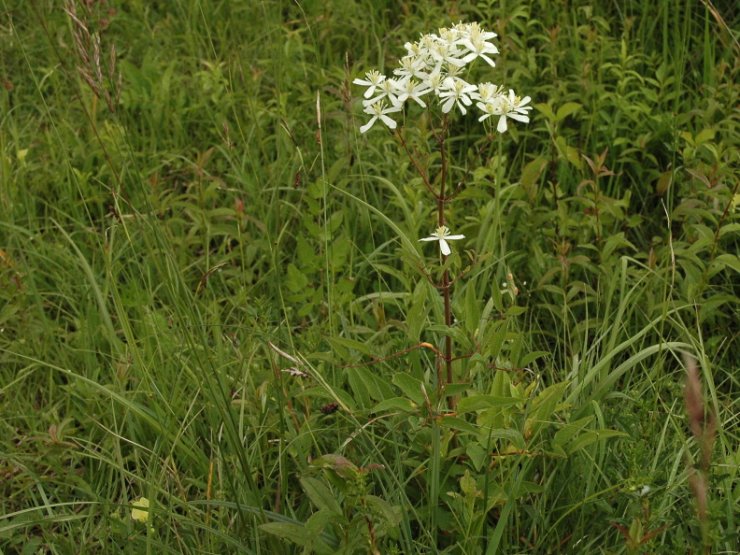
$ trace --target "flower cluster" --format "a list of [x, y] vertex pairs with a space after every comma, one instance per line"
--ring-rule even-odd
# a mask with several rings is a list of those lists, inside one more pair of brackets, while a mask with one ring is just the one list
[[482, 112], [479, 122], [495, 115], [499, 117], [497, 129], [501, 134], [507, 130], [507, 118], [527, 123], [530, 97], [521, 98], [511, 90], [505, 91], [503, 87], [489, 83], [472, 84], [463, 79], [463, 69], [470, 63], [479, 58], [492, 67], [496, 65], [491, 56], [499, 53], [497, 47], [489, 41], [496, 37], [495, 33], [483, 30], [478, 23], [459, 23], [451, 28], [440, 28], [438, 34], [423, 35], [418, 42], [404, 44], [407, 52], [393, 72], [394, 77], [389, 77], [376, 71], [369, 71], [364, 78], [355, 79], [352, 83], [367, 87], [363, 99], [364, 112], [372, 117], [360, 130], [364, 134], [379, 119], [392, 130], [398, 125], [389, 115], [401, 111], [406, 101], [412, 100], [424, 109], [427, 105], [422, 97], [433, 93], [439, 100], [442, 112], [446, 114], [456, 107], [464, 116], [473, 104]]

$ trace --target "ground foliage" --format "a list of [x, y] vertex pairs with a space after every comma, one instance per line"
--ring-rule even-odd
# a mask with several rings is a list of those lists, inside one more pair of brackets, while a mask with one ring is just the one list
[[[8, 553], [146, 552], [489, 553], [730, 553], [738, 540], [738, 164], [738, 12], [732, 3], [691, 0], [419, 2], [361, 1], [228, 1], [0, 0], [0, 547]], [[454, 326], [441, 326], [443, 307], [429, 276], [436, 266], [417, 241], [434, 227], [433, 210], [420, 179], [392, 136], [377, 130], [360, 136], [361, 104], [351, 80], [373, 67], [393, 67], [406, 41], [458, 21], [477, 21], [500, 35], [496, 78], [533, 97], [532, 122], [501, 137], [487, 134], [474, 118], [454, 120], [451, 159], [461, 190], [449, 218], [468, 239], [455, 245]], [[455, 338], [455, 384], [440, 391], [435, 381], [435, 351], [447, 333]], [[431, 167], [438, 164], [427, 120], [406, 121], [409, 143]], [[130, 516], [133, 501], [148, 498], [150, 519]], [[688, 366], [698, 382], [683, 399]]]

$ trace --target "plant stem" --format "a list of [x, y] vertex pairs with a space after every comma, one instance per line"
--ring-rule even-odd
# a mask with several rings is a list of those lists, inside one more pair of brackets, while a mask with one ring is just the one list
[[[443, 119], [442, 131], [438, 137], [441, 158], [440, 179], [440, 191], [437, 197], [438, 219], [438, 226], [445, 226], [445, 220], [446, 186], [448, 169], [445, 142], [448, 130], [448, 119], [446, 114]], [[450, 292], [451, 286], [449, 276], [449, 272], [446, 267], [443, 272], [441, 287], [444, 303], [444, 308], [445, 326], [452, 326], [452, 318], [450, 298]], [[451, 383], [453, 378], [452, 371], [452, 339], [450, 335], [446, 335], [445, 340], [444, 358], [446, 369], [446, 380], [443, 381], [438, 374], [438, 382], [445, 385]], [[451, 396], [448, 400], [448, 405], [450, 409], [454, 409], [455, 401]], [[447, 257], [443, 255], [443, 264]]]

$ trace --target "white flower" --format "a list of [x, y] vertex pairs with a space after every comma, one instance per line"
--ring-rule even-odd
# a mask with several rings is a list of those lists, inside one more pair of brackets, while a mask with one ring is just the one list
[[360, 127], [360, 132], [364, 133], [368, 131], [379, 118], [381, 121], [391, 129], [395, 129], [397, 125], [395, 121], [385, 114], [401, 111], [401, 105], [393, 105], [388, 108], [383, 100], [366, 106], [364, 112], [372, 116], [368, 123]]
[[503, 91], [503, 87], [499, 86], [489, 82], [478, 84], [478, 91], [476, 95], [470, 95], [484, 103], [490, 102], [495, 98], [504, 94]]
[[474, 60], [478, 57], [483, 58], [491, 67], [495, 66], [495, 62], [486, 54], [498, 54], [499, 52], [496, 46], [486, 40], [496, 37], [496, 33], [483, 31], [477, 23], [471, 24], [468, 36], [461, 43], [471, 52], [462, 59], [466, 64]]
[[380, 91], [378, 95], [371, 99], [362, 101], [366, 108], [371, 105], [376, 104], [381, 100], [386, 98], [390, 101], [392, 105], [396, 106], [400, 105], [397, 96], [398, 83], [395, 79], [389, 78], [382, 81], [377, 87]]
[[381, 83], [385, 81], [386, 76], [382, 74], [375, 70], [373, 70], [366, 73], [366, 79], [357, 78], [353, 80], [353, 84], [369, 87], [367, 91], [363, 94], [365, 98], [370, 98], [375, 91], [376, 88], [380, 86]]
[[445, 79], [447, 77], [438, 70], [435, 70], [426, 77], [423, 81], [424, 85], [437, 95], [439, 95]]
[[500, 116], [497, 126], [497, 132], [504, 133], [508, 130], [507, 117], [520, 122], [528, 123], [529, 119], [527, 112], [531, 110], [531, 106], [526, 106], [532, 99], [528, 96], [521, 98], [515, 95], [514, 91], [510, 89], [508, 95], [500, 93], [494, 96], [485, 102], [478, 103], [475, 105], [485, 113], [478, 120], [483, 121], [491, 116]]
[[397, 95], [398, 104], [401, 104], [410, 98], [419, 104], [423, 109], [427, 105], [421, 100], [420, 96], [429, 93], [432, 89], [428, 87], [425, 83], [419, 83], [413, 79], [408, 78], [398, 83], [397, 89], [398, 97]]
[[444, 256], [448, 256], [452, 253], [450, 247], [447, 241], [463, 239], [465, 236], [460, 234], [458, 235], [450, 235], [449, 229], [444, 225], [437, 228], [433, 234], [429, 237], [423, 238], [418, 241], [423, 241], [425, 242], [438, 240], [441, 252]]
[[434, 42], [429, 50], [430, 55], [436, 63], [434, 70], [438, 70], [444, 65], [450, 65], [460, 67], [464, 66], [465, 62], [458, 57], [462, 55], [463, 51], [462, 51], [446, 41], [440, 40]]
[[394, 70], [393, 73], [401, 78], [401, 79], [414, 77], [422, 79], [427, 75], [424, 71], [426, 65], [423, 58], [415, 55], [407, 55], [399, 60], [400, 67]]
[[461, 79], [448, 77], [443, 84], [443, 89], [439, 94], [440, 99], [446, 99], [442, 106], [443, 113], [449, 113], [455, 103], [464, 116], [467, 112], [465, 106], [469, 106], [473, 103], [470, 97], [470, 93], [477, 91], [477, 86], [468, 83]]

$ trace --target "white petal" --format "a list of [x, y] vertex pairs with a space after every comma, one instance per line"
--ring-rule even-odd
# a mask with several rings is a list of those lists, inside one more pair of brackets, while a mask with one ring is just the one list
[[389, 117], [381, 113], [380, 118], [390, 129], [395, 129], [397, 125], [396, 122]]
[[489, 57], [485, 54], [480, 54], [480, 57], [484, 59], [491, 67], [495, 67], [495, 62]]
[[460, 234], [456, 235], [449, 235], [445, 236], [445, 239], [450, 240], [458, 240], [463, 239], [466, 237], [464, 235]]
[[520, 122], [527, 123], [530, 121], [529, 117], [525, 115], [521, 115], [513, 112], [508, 114], [508, 118], [509, 117]]
[[364, 94], [364, 98], [369, 99], [372, 95], [374, 92], [376, 87], [375, 86], [371, 86]]
[[502, 115], [499, 120], [497, 127], [497, 132], [502, 133], [506, 132], [507, 128], [507, 126], [506, 115]]
[[360, 132], [363, 133], [367, 132], [373, 125], [378, 118], [378, 116], [373, 116], [366, 125], [360, 127]]
[[421, 241], [428, 242], [433, 241], [437, 241], [440, 239], [437, 237], [427, 237], [425, 238], [419, 239], [420, 243]]
[[451, 251], [449, 245], [446, 241], [445, 239], [440, 238], [439, 241], [440, 245], [440, 249], [443, 255], [448, 256], [450, 255]]
[[442, 108], [443, 113], [449, 113], [453, 106], [455, 101], [454, 96], [450, 96], [443, 105]]

